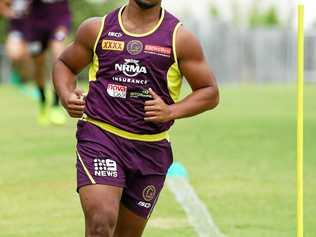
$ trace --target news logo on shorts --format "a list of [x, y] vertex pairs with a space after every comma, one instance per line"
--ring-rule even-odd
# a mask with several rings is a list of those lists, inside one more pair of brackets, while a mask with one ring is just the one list
[[116, 161], [109, 159], [94, 159], [94, 174], [95, 176], [108, 177], [118, 177], [117, 166]]
[[107, 91], [108, 95], [112, 97], [121, 98], [122, 98], [126, 99], [127, 93], [127, 86], [125, 86], [114, 84], [108, 84]]

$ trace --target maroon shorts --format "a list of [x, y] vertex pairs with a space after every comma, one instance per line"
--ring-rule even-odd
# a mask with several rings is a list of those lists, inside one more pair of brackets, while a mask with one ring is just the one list
[[166, 140], [155, 142], [147, 142], [131, 140], [123, 138], [105, 131], [94, 125], [83, 121], [79, 121], [77, 127], [77, 190], [84, 186], [94, 184], [100, 184], [123, 187], [123, 191], [121, 203], [136, 214], [144, 218], [148, 218], [154, 207], [164, 183], [167, 172], [173, 160], [170, 142]]
[[20, 19], [13, 19], [9, 21], [9, 34], [12, 35], [16, 36], [24, 40], [27, 40], [28, 36], [28, 22], [26, 18], [22, 18]]
[[30, 43], [30, 50], [33, 55], [37, 55], [41, 53], [47, 49], [50, 41], [54, 40], [59, 41], [63, 41], [66, 37], [71, 27], [71, 18], [70, 14], [63, 14], [53, 17], [49, 17], [41, 19], [33, 18], [30, 19], [30, 23], [31, 27], [29, 29], [28, 36], [28, 40]]

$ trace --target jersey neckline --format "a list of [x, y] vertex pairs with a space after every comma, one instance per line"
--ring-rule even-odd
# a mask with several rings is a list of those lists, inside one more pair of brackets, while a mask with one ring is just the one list
[[147, 32], [140, 34], [130, 32], [127, 30], [125, 28], [123, 24], [122, 17], [122, 13], [126, 5], [124, 5], [124, 7], [123, 5], [119, 11], [118, 16], [118, 18], [119, 24], [122, 31], [127, 35], [135, 37], [144, 37], [149, 35], [155, 32], [160, 26], [164, 19], [165, 13], [165, 11], [163, 7], [161, 8], [162, 10], [160, 18], [157, 24], [154, 28]]

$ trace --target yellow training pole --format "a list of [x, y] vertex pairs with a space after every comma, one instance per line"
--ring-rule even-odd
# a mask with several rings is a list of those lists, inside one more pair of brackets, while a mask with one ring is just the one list
[[297, 98], [297, 237], [304, 237], [303, 214], [303, 141], [304, 123], [303, 119], [304, 99], [303, 97], [304, 93], [304, 6], [301, 2], [298, 6], [298, 67]]

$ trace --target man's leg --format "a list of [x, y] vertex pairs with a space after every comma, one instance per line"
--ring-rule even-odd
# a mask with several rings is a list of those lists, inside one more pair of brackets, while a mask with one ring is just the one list
[[120, 201], [122, 193], [122, 188], [112, 186], [102, 185], [89, 185], [83, 187], [79, 189], [79, 193], [82, 206], [85, 218], [85, 224], [86, 228], [85, 235], [87, 237], [113, 237], [113, 235], [118, 218]]
[[[61, 54], [63, 51], [65, 47], [64, 48], [64, 43], [63, 41], [53, 40], [50, 42], [50, 46], [52, 54], [52, 58], [53, 62], [55, 62]], [[53, 106], [58, 106], [59, 104], [59, 99], [57, 94], [55, 92], [54, 96], [55, 95], [54, 99]]]
[[[51, 37], [49, 44], [49, 48], [51, 49], [52, 57], [52, 61], [55, 62], [62, 53], [65, 47], [64, 42], [65, 39], [68, 33], [68, 29], [65, 27], [58, 27], [54, 32]], [[64, 124], [66, 122], [66, 118], [64, 113], [60, 106], [59, 105], [59, 98], [56, 92], [54, 92], [53, 108], [52, 109], [50, 115], [51, 122], [55, 124], [60, 125]]]
[[22, 79], [24, 82], [29, 80], [32, 76], [32, 62], [28, 49], [27, 43], [23, 38], [23, 36], [18, 33], [11, 32], [13, 33], [9, 33], [8, 39], [7, 39], [5, 48], [6, 50], [7, 55], [11, 61], [14, 67], [20, 75]]
[[125, 206], [121, 204], [120, 206], [119, 215], [115, 231], [114, 237], [141, 237], [144, 229], [147, 223], [147, 219], [144, 218], [137, 215], [125, 207]]
[[38, 121], [40, 125], [47, 125], [49, 122], [48, 113], [46, 104], [45, 85], [45, 53], [41, 53], [38, 55], [34, 56], [34, 77], [36, 84], [37, 85], [40, 97], [40, 106], [39, 110]]

